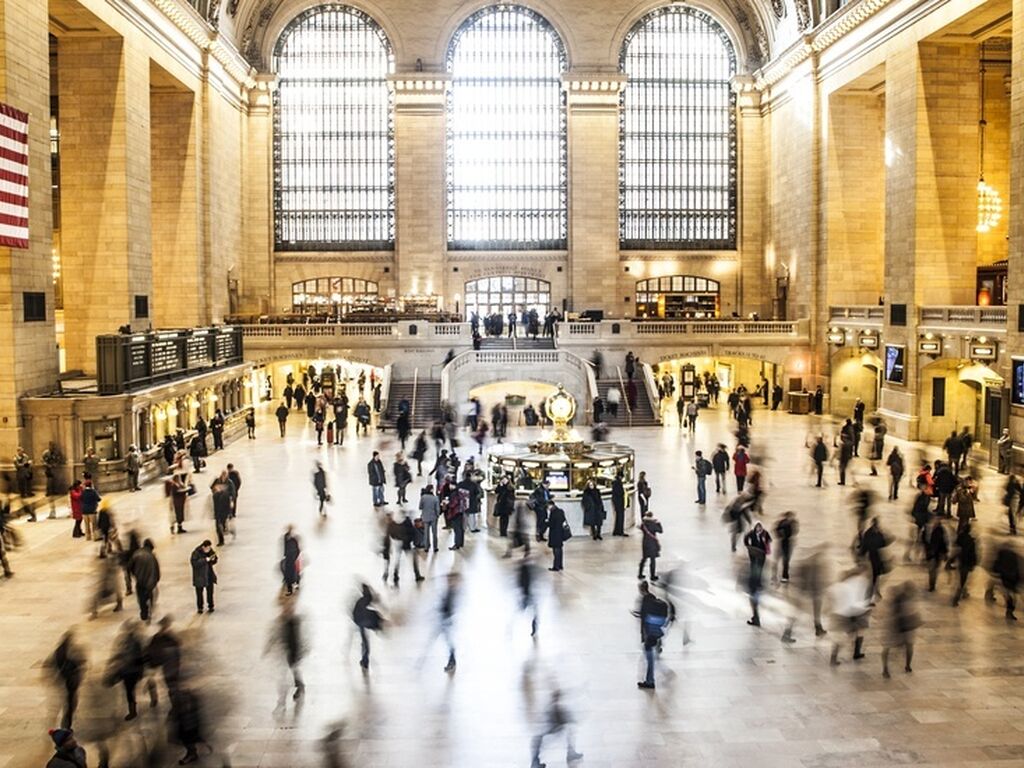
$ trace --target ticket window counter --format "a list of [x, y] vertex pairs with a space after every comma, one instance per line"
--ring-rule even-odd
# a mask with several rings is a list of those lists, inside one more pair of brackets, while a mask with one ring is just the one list
[[121, 458], [120, 435], [120, 420], [116, 419], [88, 421], [82, 423], [84, 441], [83, 448], [83, 456], [87, 453], [90, 448], [94, 450], [97, 457], [105, 461], [115, 460]]

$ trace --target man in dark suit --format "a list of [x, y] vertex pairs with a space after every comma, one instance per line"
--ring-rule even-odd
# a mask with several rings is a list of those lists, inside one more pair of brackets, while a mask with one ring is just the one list
[[214, 612], [214, 585], [218, 582], [214, 567], [218, 560], [217, 554], [213, 551], [211, 540], [204, 540], [201, 545], [192, 552], [190, 560], [197, 603], [197, 613], [203, 614], [203, 596], [205, 591], [208, 612]]

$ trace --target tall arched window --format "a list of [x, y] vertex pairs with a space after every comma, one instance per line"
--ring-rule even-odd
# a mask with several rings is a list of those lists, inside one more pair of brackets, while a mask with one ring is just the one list
[[629, 78], [622, 97], [620, 141], [620, 246], [629, 249], [734, 249], [736, 245], [737, 193], [737, 158], [735, 98], [729, 81], [736, 72], [736, 54], [731, 41], [720, 24], [703, 11], [684, 5], [673, 5], [659, 9], [640, 20], [627, 35], [621, 51], [620, 68]]
[[452, 78], [448, 112], [447, 165], [448, 247], [455, 249], [565, 249], [567, 240], [567, 165], [565, 98], [560, 78], [568, 63], [562, 40], [545, 19], [527, 8], [511, 5], [488, 6], [470, 17], [455, 34], [448, 51], [447, 66]]
[[390, 43], [378, 25], [361, 11], [341, 5], [325, 5], [308, 10], [289, 23], [277, 43], [274, 60], [279, 83], [275, 92], [274, 141], [275, 242], [278, 250], [380, 250], [394, 247], [393, 131], [387, 75], [394, 69]]

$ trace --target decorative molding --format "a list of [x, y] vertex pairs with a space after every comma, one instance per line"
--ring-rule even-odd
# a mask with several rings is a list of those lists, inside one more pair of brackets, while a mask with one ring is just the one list
[[[456, 265], [460, 266], [464, 263], [493, 262], [501, 262], [507, 265], [516, 262], [539, 262], [566, 263], [568, 256], [568, 252], [555, 250], [551, 251], [470, 251], [446, 251], [446, 261], [449, 266]], [[514, 268], [510, 268], [510, 273], [514, 272]]]
[[620, 94], [625, 89], [628, 78], [625, 74], [589, 73], [570, 72], [563, 75], [562, 86], [567, 95], [567, 104], [570, 109], [576, 111], [618, 109], [620, 102]]
[[448, 92], [451, 86], [451, 75], [440, 73], [412, 72], [392, 74], [388, 76], [388, 87], [392, 90], [395, 112], [412, 113], [435, 114], [444, 109]]
[[349, 252], [332, 251], [295, 253], [276, 251], [273, 255], [273, 259], [276, 264], [316, 263], [320, 264], [331, 263], [377, 263], [390, 264], [394, 262], [396, 258], [394, 252], [361, 252], [357, 251]]

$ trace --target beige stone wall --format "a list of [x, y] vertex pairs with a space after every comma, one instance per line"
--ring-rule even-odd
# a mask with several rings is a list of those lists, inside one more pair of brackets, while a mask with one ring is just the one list
[[61, 40], [58, 47], [61, 118], [63, 280], [67, 298], [65, 309], [68, 368], [93, 371], [95, 364], [95, 337], [134, 321], [134, 296], [151, 294], [149, 63], [143, 51], [129, 41], [116, 37], [72, 37]]
[[152, 203], [153, 280], [152, 323], [154, 328], [187, 327], [202, 324], [204, 313], [201, 304], [202, 292], [198, 283], [202, 273], [199, 199], [198, 156], [199, 123], [194, 92], [166, 86], [151, 92]]
[[826, 271], [827, 303], [831, 305], [856, 304], [875, 304], [884, 292], [884, 246], [885, 198], [883, 193], [885, 182], [884, 145], [884, 98], [869, 91], [848, 92], [840, 91], [829, 97], [826, 133], [827, 179], [825, 188], [826, 256], [822, 264]]
[[[51, 201], [49, 143], [48, 105], [49, 97], [48, 44], [46, 35], [25, 35], [27, 29], [45, 29], [47, 9], [34, 0], [9, 0], [0, 5], [0, 100], [29, 113], [29, 151], [30, 245], [28, 249], [0, 248], [0, 335], [5, 341], [0, 347], [0, 457], [11, 458], [18, 444], [27, 441], [21, 427], [18, 398], [24, 392], [46, 387], [57, 373], [57, 362], [53, 318], [54, 307], [51, 277]], [[43, 322], [24, 323], [22, 296], [24, 291], [43, 292], [46, 297], [47, 320]]]

